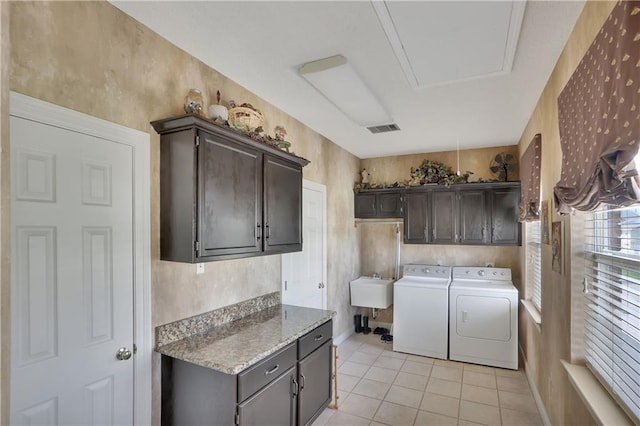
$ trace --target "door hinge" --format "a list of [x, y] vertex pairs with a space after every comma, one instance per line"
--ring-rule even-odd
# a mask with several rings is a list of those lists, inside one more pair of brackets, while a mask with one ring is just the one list
[[237, 411], [234, 417], [234, 424], [236, 425], [240, 425], [240, 416], [238, 412]]
[[194, 241], [194, 249], [196, 252], [196, 254], [199, 254], [200, 249], [200, 245], [199, 241], [195, 240], [197, 241]]
[[288, 289], [288, 283], [285, 279], [284, 283], [285, 291], [289, 290]]
[[196, 147], [200, 145], [200, 136], [198, 135], [196, 135], [196, 138], [195, 143]]
[[136, 355], [137, 353], [137, 346], [134, 342], [133, 347], [133, 354]]

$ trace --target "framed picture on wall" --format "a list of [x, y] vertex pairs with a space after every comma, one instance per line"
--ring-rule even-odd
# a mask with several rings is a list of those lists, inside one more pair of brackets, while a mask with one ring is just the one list
[[549, 235], [550, 235], [549, 224], [549, 204], [548, 200], [544, 200], [541, 204], [541, 220], [542, 244], [550, 244], [550, 240]]
[[562, 222], [553, 222], [552, 225], [551, 239], [552, 251], [552, 270], [558, 273], [562, 274]]

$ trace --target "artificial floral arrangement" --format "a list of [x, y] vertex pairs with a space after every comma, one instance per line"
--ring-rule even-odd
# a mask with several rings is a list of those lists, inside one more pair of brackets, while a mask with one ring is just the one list
[[439, 161], [425, 159], [417, 168], [411, 168], [410, 177], [408, 182], [408, 186], [414, 186], [430, 184], [442, 184], [447, 186], [460, 183], [467, 183], [469, 176], [473, 173], [468, 171], [463, 174], [459, 175], [452, 171], [452, 168]]
[[459, 175], [453, 171], [450, 167], [439, 161], [425, 159], [418, 167], [412, 167], [410, 171], [410, 178], [401, 182], [376, 184], [372, 184], [360, 182], [354, 183], [354, 191], [358, 192], [365, 189], [377, 189], [394, 188], [402, 186], [406, 188], [425, 185], [438, 184], [448, 186], [455, 184], [468, 183], [470, 175], [474, 173], [469, 171]]

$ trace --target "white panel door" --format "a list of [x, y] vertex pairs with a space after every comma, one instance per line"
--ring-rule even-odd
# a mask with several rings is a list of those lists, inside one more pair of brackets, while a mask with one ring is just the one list
[[303, 251], [282, 255], [282, 303], [292, 305], [323, 309], [327, 308], [326, 269], [326, 186], [304, 180], [303, 189]]
[[131, 146], [12, 116], [10, 123], [11, 145], [13, 257], [12, 268], [11, 424], [85, 425], [133, 424], [133, 359], [119, 360], [115, 356], [120, 347], [133, 350], [133, 153]]

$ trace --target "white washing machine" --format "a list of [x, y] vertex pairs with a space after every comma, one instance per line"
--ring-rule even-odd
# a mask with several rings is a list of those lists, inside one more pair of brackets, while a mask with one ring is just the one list
[[453, 267], [450, 291], [450, 320], [449, 359], [491, 366], [513, 369], [518, 369], [518, 291], [512, 284], [511, 270], [507, 268]]
[[403, 267], [403, 277], [394, 283], [393, 345], [394, 351], [438, 358], [447, 359], [448, 345], [448, 331], [449, 287], [451, 280], [451, 267], [426, 265], [408, 264]]

